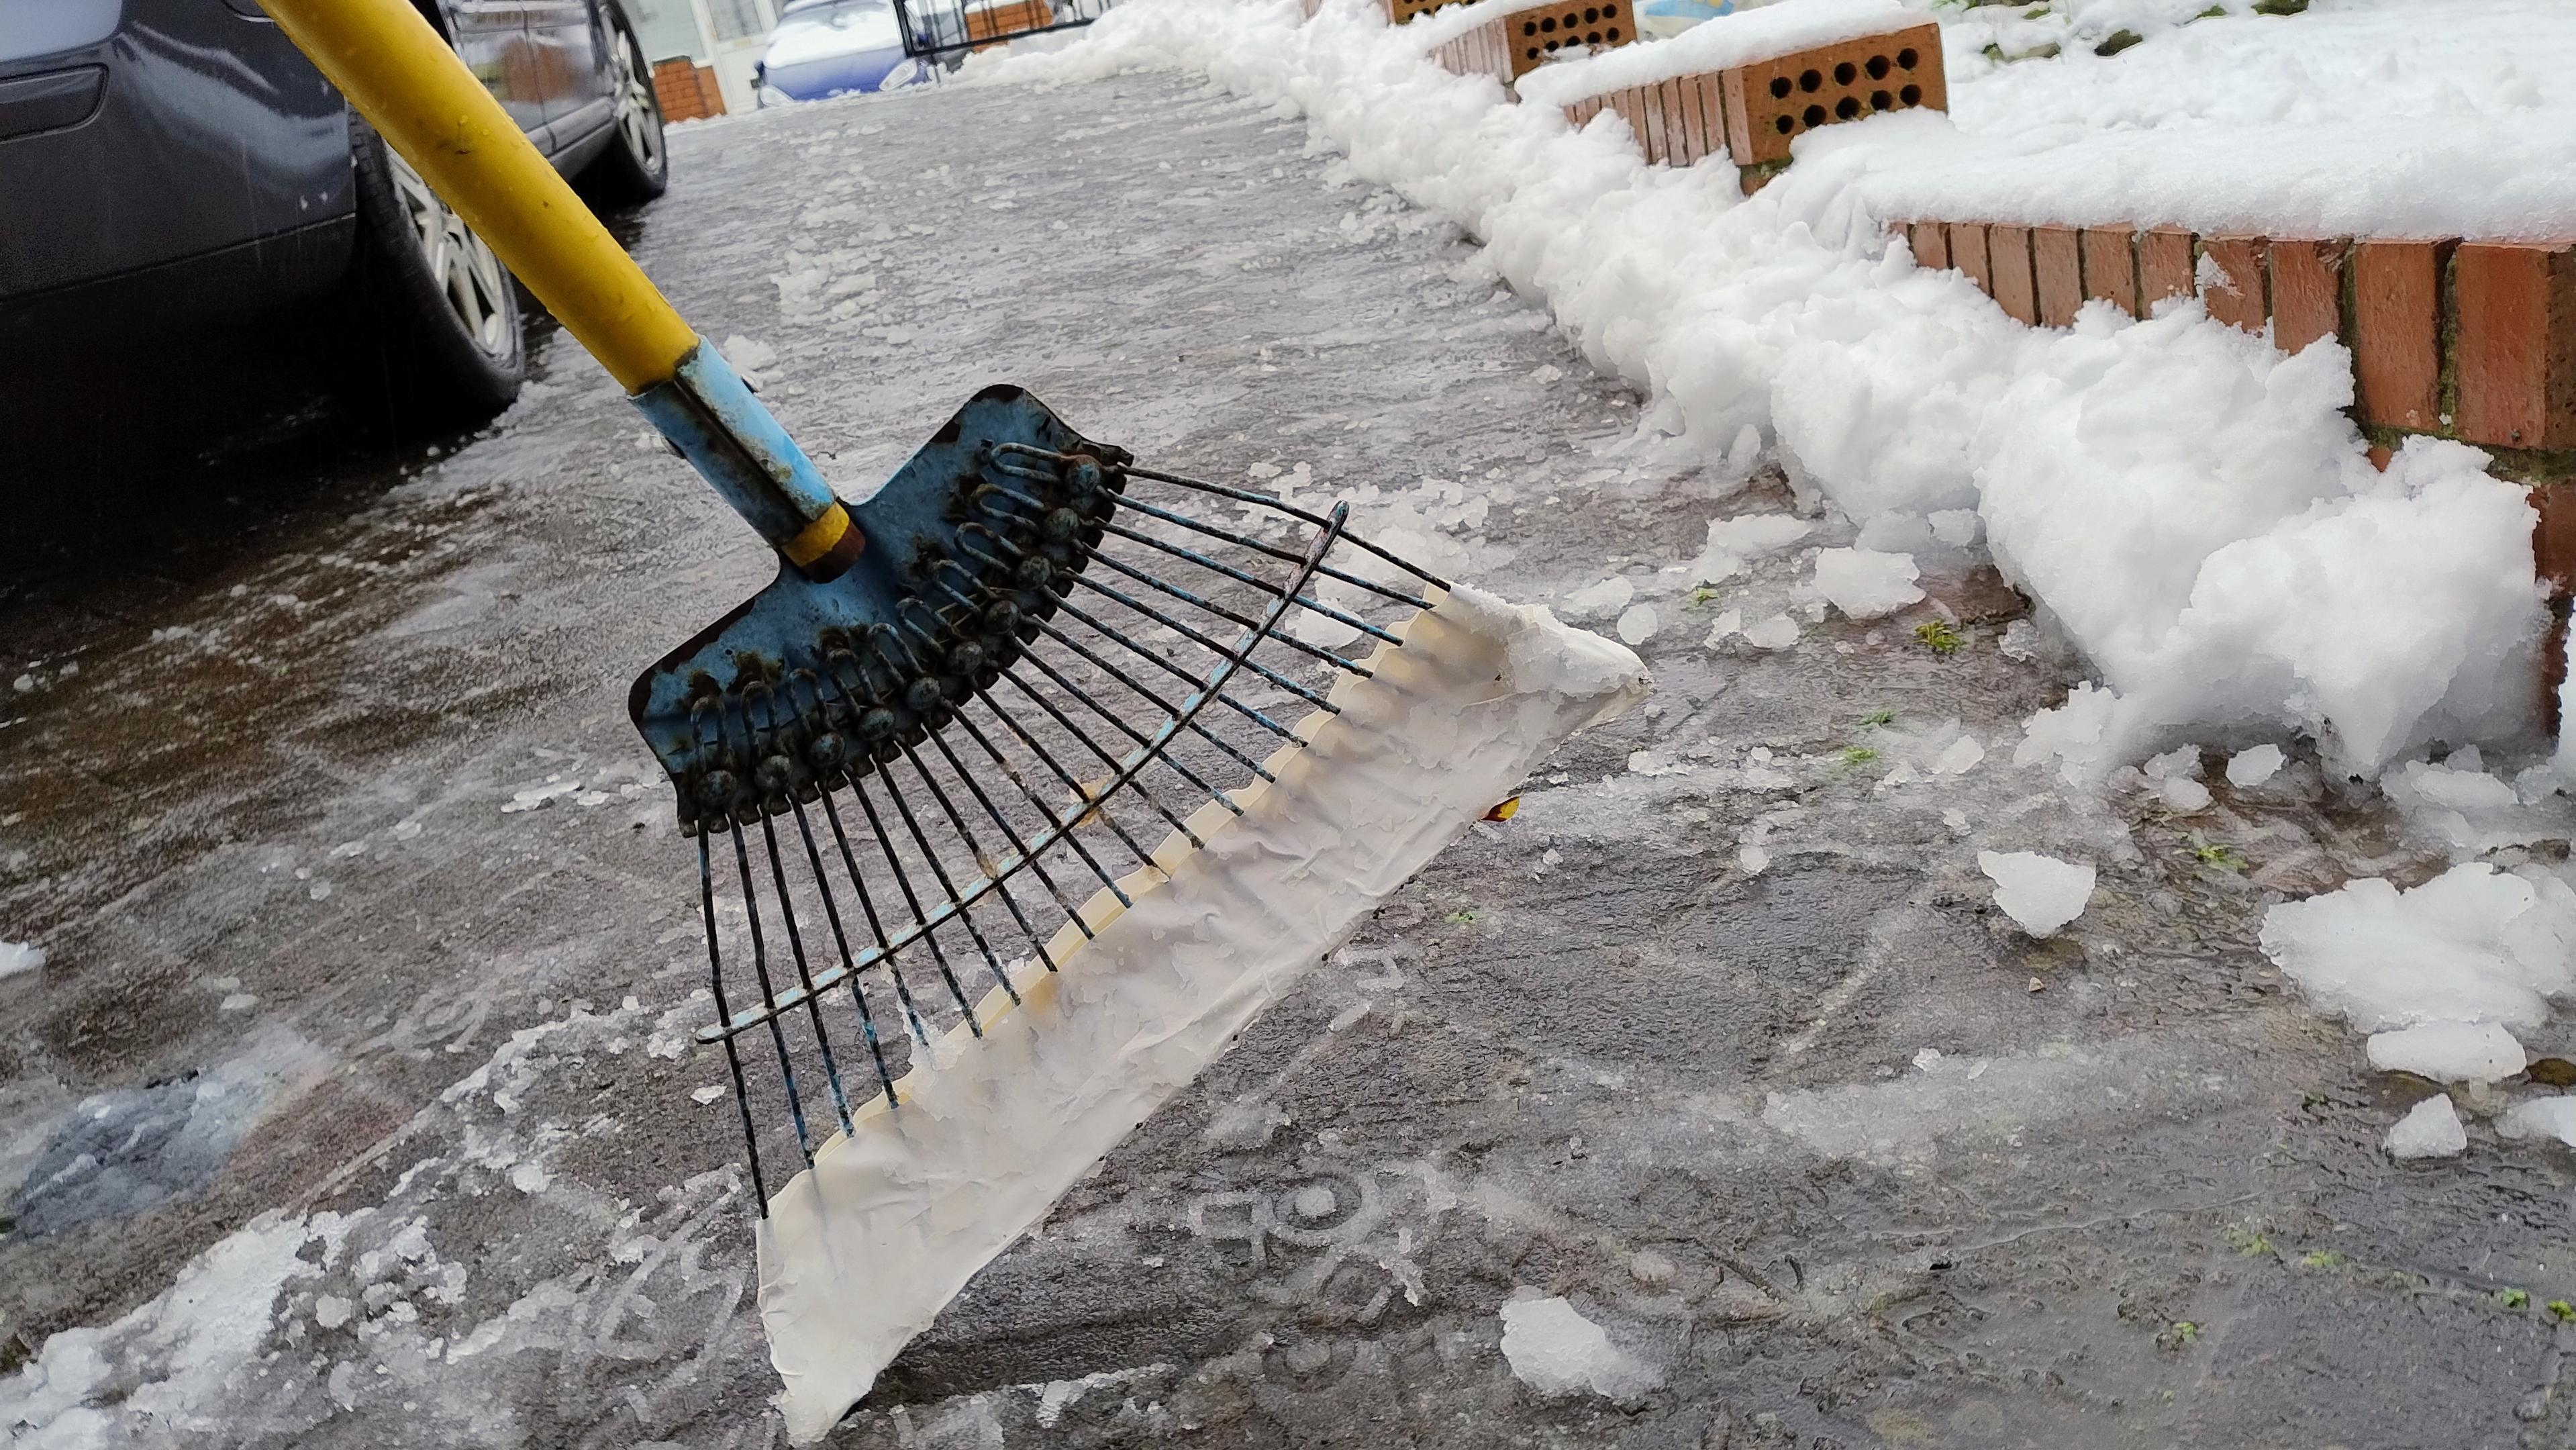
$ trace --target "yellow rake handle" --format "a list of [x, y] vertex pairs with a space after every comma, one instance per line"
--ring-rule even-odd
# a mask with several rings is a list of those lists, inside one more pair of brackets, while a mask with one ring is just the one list
[[698, 341], [691, 329], [410, 0], [260, 0], [266, 11], [387, 141], [409, 161], [532, 292], [632, 395], [666, 381]]

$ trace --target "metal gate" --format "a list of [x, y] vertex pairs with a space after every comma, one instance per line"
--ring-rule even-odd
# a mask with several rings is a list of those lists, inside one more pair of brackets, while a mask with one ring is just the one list
[[1116, 0], [892, 0], [901, 21], [908, 55], [953, 65], [968, 52], [1026, 36], [1086, 26], [1099, 17]]

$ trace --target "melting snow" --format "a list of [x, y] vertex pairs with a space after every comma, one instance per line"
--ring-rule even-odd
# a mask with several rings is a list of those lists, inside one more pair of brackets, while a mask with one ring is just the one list
[[1604, 1329], [1585, 1318], [1563, 1297], [1517, 1297], [1500, 1309], [1504, 1329], [1500, 1347], [1515, 1376], [1542, 1396], [1556, 1398], [1586, 1391], [1613, 1399], [1628, 1399], [1658, 1384], [1660, 1375], [1611, 1343]]
[[2384, 1140], [2385, 1150], [2393, 1157], [2402, 1160], [2458, 1156], [2466, 1149], [2466, 1131], [2449, 1096], [2437, 1095], [2418, 1104], [2391, 1127]]

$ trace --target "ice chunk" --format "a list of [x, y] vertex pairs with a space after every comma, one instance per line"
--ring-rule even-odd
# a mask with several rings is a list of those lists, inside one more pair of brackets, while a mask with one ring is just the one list
[[2281, 768], [2285, 761], [2284, 753], [2278, 745], [2266, 744], [2253, 747], [2238, 753], [2231, 758], [2225, 770], [2226, 777], [2231, 784], [2239, 788], [2257, 787], [2269, 781]]
[[1759, 875], [1768, 868], [1771, 859], [1768, 851], [1758, 846], [1748, 846], [1739, 847], [1736, 858], [1739, 868], [1749, 875]]
[[1980, 870], [1996, 883], [1995, 904], [2033, 937], [2047, 938], [2076, 918], [2087, 906], [2097, 878], [2094, 866], [2068, 862], [2039, 853], [1981, 851], [1977, 857]]
[[1815, 560], [1815, 585], [1833, 605], [1854, 620], [1884, 616], [1924, 598], [1923, 592], [1913, 584], [1919, 573], [1911, 556], [1854, 548], [1821, 550]]
[[1636, 604], [1626, 609], [1617, 619], [1615, 630], [1622, 642], [1631, 646], [1642, 645], [1659, 631], [1660, 625], [1656, 610], [1649, 604]]
[[1635, 593], [1634, 582], [1623, 576], [1615, 576], [1567, 595], [1564, 602], [1567, 618], [1584, 618], [1616, 615], [1627, 608]]
[[1798, 541], [1810, 533], [1811, 525], [1791, 514], [1749, 514], [1710, 522], [1704, 550], [1690, 566], [1687, 582], [1694, 585], [1720, 582], [1740, 572], [1748, 558], [1778, 550]]
[[1720, 646], [1729, 637], [1742, 631], [1743, 627], [1742, 613], [1741, 609], [1731, 608], [1719, 613], [1713, 620], [1709, 631], [1703, 642], [1703, 647], [1712, 648]]
[[1605, 1331], [1585, 1318], [1563, 1297], [1516, 1298], [1503, 1306], [1501, 1349], [1515, 1376], [1542, 1396], [1554, 1399], [1586, 1390], [1613, 1399], [1629, 1398], [1651, 1388], [1661, 1377], [1610, 1342]]
[[1931, 761], [1931, 768], [1935, 774], [1963, 775], [1982, 761], [1985, 755], [1984, 747], [1972, 736], [1963, 734], [1944, 749]]
[[1795, 620], [1785, 613], [1780, 613], [1745, 627], [1742, 632], [1748, 643], [1765, 650], [1780, 650], [1794, 646], [1800, 635], [1800, 629]]
[[1965, 547], [1975, 542], [1982, 522], [1973, 509], [1936, 510], [1927, 517], [1932, 536], [1940, 543], [1954, 547]]
[[2475, 863], [2460, 866], [2408, 892], [2378, 878], [2354, 880], [2335, 892], [2270, 907], [2261, 930], [2261, 947], [2327, 1014], [2344, 1016], [2357, 1031], [2373, 1032], [2431, 1022], [2490, 1022], [2515, 1027], [2536, 1027], [2547, 1017], [2547, 996], [2567, 990], [2571, 980], [2571, 944], [2576, 942], [2576, 890], [2545, 874], [2529, 879]]
[[2205, 809], [2213, 802], [2211, 792], [2200, 781], [2182, 776], [2169, 776], [2157, 784], [2157, 794], [2167, 808], [2177, 813], [2188, 814]]
[[31, 944], [0, 941], [0, 979], [39, 969], [46, 963], [46, 952]]
[[2465, 1150], [2467, 1139], [2465, 1130], [2448, 1095], [2436, 1095], [2418, 1104], [2391, 1127], [2384, 1140], [2385, 1149], [2392, 1157], [2403, 1160], [2457, 1156]]
[[2491, 1023], [2436, 1022], [2373, 1034], [2367, 1041], [2367, 1057], [2374, 1070], [2403, 1071], [2440, 1082], [2495, 1082], [2522, 1072], [2528, 1062], [2520, 1044], [2505, 1028]]
[[2576, 1147], [2576, 1096], [2553, 1095], [2525, 1100], [2511, 1107], [2496, 1121], [2499, 1136], [2512, 1140], [2549, 1137]]

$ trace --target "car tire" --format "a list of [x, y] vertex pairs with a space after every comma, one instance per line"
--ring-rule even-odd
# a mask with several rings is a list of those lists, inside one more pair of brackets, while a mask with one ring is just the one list
[[487, 245], [361, 117], [350, 116], [358, 228], [347, 309], [355, 362], [342, 390], [366, 415], [395, 427], [479, 420], [501, 411], [517, 397], [527, 372], [518, 285]]
[[650, 68], [634, 30], [614, 5], [607, 5], [601, 11], [609, 35], [611, 96], [615, 104], [611, 141], [581, 176], [584, 186], [605, 206], [636, 205], [662, 196], [668, 184], [668, 157], [663, 121]]

